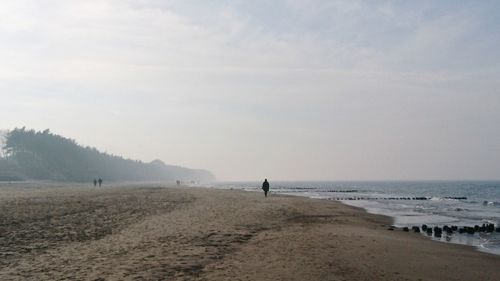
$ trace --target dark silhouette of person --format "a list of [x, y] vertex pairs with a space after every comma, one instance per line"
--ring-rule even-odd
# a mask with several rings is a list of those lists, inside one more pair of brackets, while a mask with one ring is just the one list
[[270, 186], [268, 181], [266, 180], [268, 179], [265, 179], [262, 185], [262, 189], [264, 192], [266, 198], [268, 193], [269, 192]]
[[104, 181], [100, 178], [99, 177], [98, 182], [100, 188], [101, 186], [103, 182]]
[[93, 183], [93, 184], [95, 188], [97, 184], [97, 180], [95, 179], [94, 178]]

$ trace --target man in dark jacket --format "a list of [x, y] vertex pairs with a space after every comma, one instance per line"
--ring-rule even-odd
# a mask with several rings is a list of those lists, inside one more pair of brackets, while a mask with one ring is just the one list
[[264, 191], [265, 195], [266, 198], [269, 191], [270, 186], [268, 181], [267, 180], [266, 178], [262, 185], [262, 190]]

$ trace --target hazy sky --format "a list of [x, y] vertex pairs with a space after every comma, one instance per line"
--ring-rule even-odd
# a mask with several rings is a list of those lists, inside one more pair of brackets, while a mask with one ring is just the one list
[[220, 180], [270, 179], [309, 180], [430, 179], [500, 179], [500, 1], [356, 1], [244, 0], [104, 1], [1, 1], [0, 8], [0, 129], [22, 127], [50, 130], [107, 152], [147, 161], [161, 159], [168, 163], [212, 170]]

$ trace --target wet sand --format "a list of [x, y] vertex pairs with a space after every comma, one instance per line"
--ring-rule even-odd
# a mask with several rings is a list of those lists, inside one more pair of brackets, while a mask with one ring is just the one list
[[386, 230], [391, 223], [389, 218], [366, 213], [362, 210], [332, 201], [273, 195], [265, 199], [262, 194], [240, 191], [197, 188], [169, 188], [146, 186], [106, 187], [99, 189], [74, 185], [54, 187], [0, 187], [0, 280], [498, 280], [500, 276], [500, 257], [480, 252], [466, 246], [435, 242], [418, 234]]

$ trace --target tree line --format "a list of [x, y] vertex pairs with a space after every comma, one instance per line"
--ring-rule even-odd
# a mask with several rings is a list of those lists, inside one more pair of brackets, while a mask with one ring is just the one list
[[4, 132], [0, 156], [0, 180], [6, 181], [21, 180], [44, 180], [85, 182], [100, 177], [108, 181], [174, 181], [178, 180], [187, 181], [215, 181], [214, 177], [209, 171], [190, 169], [182, 167], [167, 165], [158, 159], [147, 163], [101, 152], [92, 147], [79, 145], [75, 140], [51, 133], [49, 129], [42, 131], [28, 130], [23, 127]]

